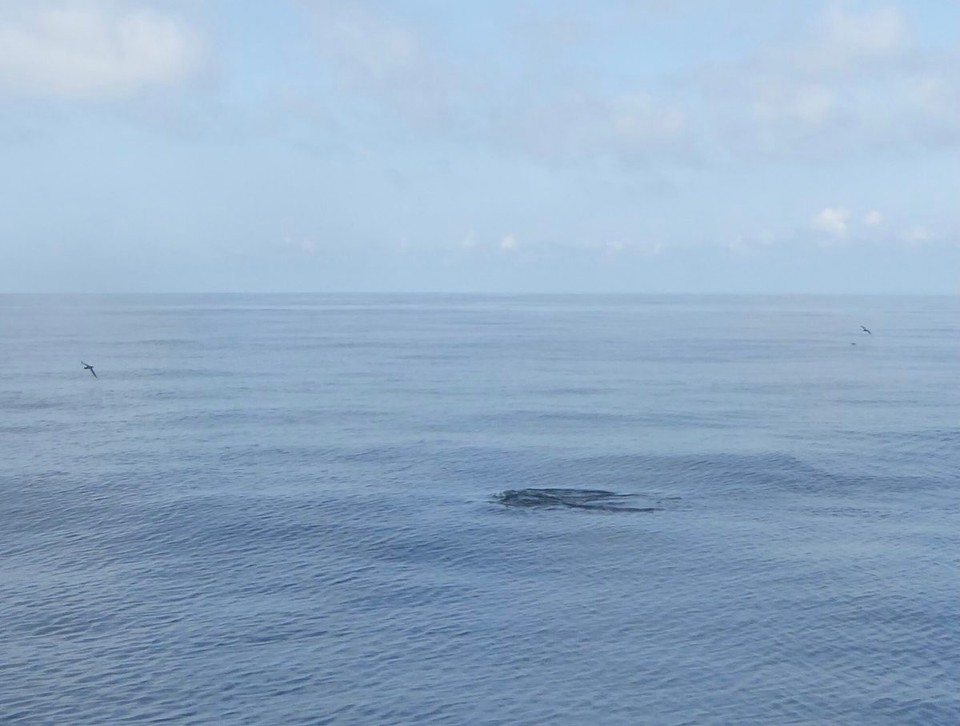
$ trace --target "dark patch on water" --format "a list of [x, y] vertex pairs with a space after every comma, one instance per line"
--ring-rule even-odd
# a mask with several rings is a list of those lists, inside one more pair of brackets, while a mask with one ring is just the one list
[[516, 490], [506, 490], [494, 495], [494, 499], [505, 506], [523, 508], [566, 508], [602, 511], [641, 512], [648, 513], [662, 510], [658, 507], [646, 507], [632, 506], [638, 495], [632, 494], [624, 494], [603, 490], [559, 488], [527, 488]]

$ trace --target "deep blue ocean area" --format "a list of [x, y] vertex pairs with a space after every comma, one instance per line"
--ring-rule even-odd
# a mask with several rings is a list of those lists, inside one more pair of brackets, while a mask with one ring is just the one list
[[52, 296], [0, 295], [0, 724], [38, 724], [958, 724], [960, 715], [960, 297], [819, 297], [330, 295]]

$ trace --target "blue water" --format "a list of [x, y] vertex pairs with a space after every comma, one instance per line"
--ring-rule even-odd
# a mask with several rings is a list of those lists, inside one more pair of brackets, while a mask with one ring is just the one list
[[[955, 724], [960, 722], [960, 576], [960, 298], [282, 296], [0, 297], [0, 722], [30, 724], [184, 723], [503, 724]], [[80, 367], [80, 358], [96, 366], [97, 380]]]

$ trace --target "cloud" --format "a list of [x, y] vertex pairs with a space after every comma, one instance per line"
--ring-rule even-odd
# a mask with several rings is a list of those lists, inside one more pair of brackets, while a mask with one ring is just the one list
[[[333, 79], [340, 96], [329, 102], [330, 114], [344, 120], [343, 128], [360, 129], [388, 118], [400, 130], [438, 140], [472, 144], [549, 163], [617, 163], [634, 169], [661, 162], [691, 165], [734, 160], [835, 160], [868, 154], [912, 153], [918, 147], [960, 144], [960, 65], [945, 51], [924, 51], [917, 43], [906, 14], [894, 6], [872, 7], [848, 2], [808, 3], [798, 7], [816, 9], [786, 39], [757, 48], [737, 46], [740, 57], [680, 69], [655, 61], [648, 72], [626, 72], [628, 66], [645, 64], [644, 37], [657, 31], [656, 22], [688, 23], [692, 29], [720, 10], [721, 3], [614, 2], [593, 13], [569, 4], [557, 9], [523, 1], [510, 12], [482, 11], [478, 17], [500, 20], [466, 28], [477, 16], [442, 4], [422, 13], [405, 4], [364, 0], [298, 0], [310, 20], [322, 77]], [[680, 48], [681, 65], [698, 57]], [[743, 12], [761, 12], [757, 1]]]
[[363, 0], [302, 0], [301, 5], [306, 8], [312, 21], [318, 55], [333, 70], [338, 81], [344, 88], [381, 101], [390, 109], [401, 112], [405, 118], [416, 123], [434, 125], [445, 120], [450, 111], [451, 97], [458, 80], [429, 41], [430, 35], [424, 26], [403, 19], [379, 4]]
[[283, 237], [280, 244], [282, 248], [310, 255], [315, 254], [320, 251], [322, 246], [318, 239], [307, 237], [296, 237], [287, 235]]
[[918, 246], [924, 244], [932, 239], [932, 234], [928, 228], [921, 225], [911, 229], [904, 235], [903, 240], [908, 246]]
[[707, 102], [703, 127], [728, 156], [741, 157], [820, 158], [829, 159], [866, 153], [883, 153], [922, 146], [940, 146], [960, 142], [960, 79], [955, 58], [944, 52], [923, 52], [916, 44], [904, 15], [893, 6], [858, 12], [852, 4], [833, 2], [792, 41], [765, 47], [740, 61], [703, 68], [698, 75], [697, 88]]
[[[301, 0], [313, 27], [317, 56], [345, 94], [340, 110], [351, 104], [359, 114], [375, 109], [407, 124], [411, 128], [436, 136], [439, 131], [457, 139], [486, 144], [494, 148], [551, 161], [579, 161], [604, 157], [630, 162], [647, 159], [656, 154], [676, 152], [686, 142], [687, 114], [682, 105], [630, 83], [624, 88], [603, 88], [574, 68], [561, 70], [550, 66], [542, 55], [532, 51], [542, 27], [531, 30], [528, 20], [516, 28], [481, 27], [482, 42], [504, 48], [497, 57], [484, 50], [457, 48], [445, 35], [463, 31], [461, 13], [442, 11], [423, 16], [404, 12], [404, 7], [363, 0]], [[562, 35], [578, 35], [578, 23], [588, 23], [590, 17], [577, 15], [562, 20]], [[551, 23], [549, 11], [538, 25]]]
[[951, 141], [953, 131], [960, 131], [960, 113], [955, 113], [959, 86], [949, 57], [917, 55], [905, 15], [891, 7], [862, 10], [846, 2], [830, 2], [786, 41], [760, 48], [739, 60], [703, 66], [692, 83], [664, 70], [658, 79], [621, 77], [615, 66], [597, 67], [591, 54], [603, 44], [617, 43], [628, 24], [636, 34], [651, 32], [651, 17], [681, 14], [693, 25], [699, 12], [688, 4], [683, 10], [670, 3], [645, 2], [637, 13], [610, 9], [589, 14], [569, 10], [528, 12], [511, 39], [523, 48], [510, 64], [490, 62], [483, 83], [474, 77], [468, 102], [476, 107], [472, 119], [485, 131], [485, 140], [547, 160], [581, 161], [602, 158], [639, 165], [658, 160], [694, 162], [717, 158], [767, 156], [807, 158], [812, 155], [834, 158], [889, 146], [889, 141], [919, 143]]
[[793, 84], [775, 80], [767, 80], [757, 89], [758, 95], [750, 110], [758, 121], [765, 124], [774, 124], [780, 122], [793, 122], [809, 127], [818, 127], [827, 122], [838, 107], [837, 93], [829, 87], [817, 83]]
[[805, 45], [792, 50], [792, 63], [799, 69], [814, 73], [843, 71], [869, 64], [883, 63], [904, 55], [909, 46], [908, 28], [904, 18], [898, 10], [892, 7], [883, 7], [858, 13], [849, 11], [847, 3], [833, 2], [818, 20], [814, 37]]
[[866, 213], [863, 218], [864, 224], [870, 227], [875, 227], [880, 225], [883, 220], [882, 214], [876, 210], [871, 210]]
[[850, 211], [840, 208], [828, 208], [823, 210], [813, 218], [811, 223], [814, 229], [824, 232], [837, 238], [842, 238], [847, 234]]
[[83, 99], [109, 99], [131, 95], [150, 87], [176, 86], [193, 76], [203, 64], [204, 50], [199, 34], [184, 22], [145, 7], [119, 2], [40, 2], [29, 4], [16, 3], [0, 11], [0, 93], [43, 98]]
[[518, 148], [541, 158], [571, 161], [600, 157], [608, 157], [628, 162], [641, 161], [657, 155], [667, 155], [680, 151], [686, 140], [687, 122], [686, 114], [682, 108], [642, 92], [636, 92], [604, 96], [595, 92], [573, 91], [503, 110], [492, 131], [494, 140], [513, 148]]
[[511, 252], [517, 250], [518, 242], [515, 236], [511, 233], [504, 236], [500, 243], [500, 249], [504, 251]]
[[614, 258], [630, 256], [637, 257], [652, 257], [660, 255], [664, 248], [662, 240], [656, 239], [631, 239], [625, 236], [618, 236], [611, 238], [595, 238], [580, 242], [575, 242], [571, 245], [571, 249], [584, 250], [596, 253], [605, 258]]
[[754, 234], [738, 234], [724, 245], [729, 251], [737, 255], [747, 255], [763, 249], [771, 247], [778, 242], [777, 238], [771, 231], [762, 231]]

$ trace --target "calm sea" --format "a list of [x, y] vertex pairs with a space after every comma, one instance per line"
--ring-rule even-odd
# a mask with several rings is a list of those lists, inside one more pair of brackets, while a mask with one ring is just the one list
[[0, 296], [0, 722], [20, 724], [210, 723], [239, 724], [955, 724], [960, 722], [960, 298], [315, 296]]

